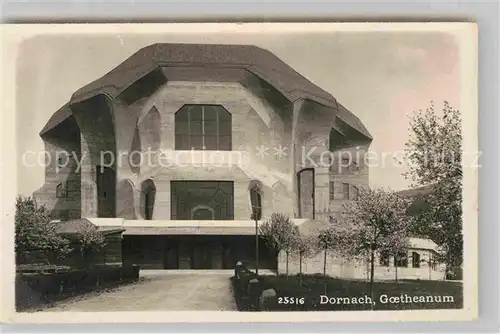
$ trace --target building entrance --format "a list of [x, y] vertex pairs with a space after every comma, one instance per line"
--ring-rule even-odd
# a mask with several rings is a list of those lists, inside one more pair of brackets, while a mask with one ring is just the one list
[[[222, 236], [210, 235], [135, 235], [125, 235], [123, 239], [123, 256], [125, 261], [137, 264], [143, 269], [233, 269], [238, 261], [245, 262], [251, 264], [255, 262], [255, 236], [250, 236], [226, 235]], [[277, 258], [275, 252], [269, 248], [262, 239], [259, 243], [259, 267], [265, 269], [277, 269]]]

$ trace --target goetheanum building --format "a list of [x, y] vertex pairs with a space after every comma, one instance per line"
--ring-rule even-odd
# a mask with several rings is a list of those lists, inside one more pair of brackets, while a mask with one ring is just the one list
[[[56, 220], [85, 219], [102, 228], [123, 228], [123, 259], [140, 264], [144, 268], [232, 268], [237, 260], [251, 261], [255, 258], [254, 223], [251, 219], [252, 206], [259, 207], [263, 218], [274, 212], [285, 212], [303, 229], [313, 230], [339, 213], [341, 202], [356, 198], [359, 187], [368, 185], [368, 168], [363, 163], [363, 155], [373, 139], [359, 119], [346, 109], [331, 95], [302, 76], [270, 52], [255, 46], [236, 45], [155, 44], [141, 49], [102, 77], [76, 91], [67, 103], [52, 116], [40, 134], [50, 155], [45, 184], [35, 194], [36, 200], [50, 209]], [[275, 269], [279, 262], [276, 254], [261, 243], [260, 252], [261, 266]], [[339, 153], [351, 152], [347, 158]]]

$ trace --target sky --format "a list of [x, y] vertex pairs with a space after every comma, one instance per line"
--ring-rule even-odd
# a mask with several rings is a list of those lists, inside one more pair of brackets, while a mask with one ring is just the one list
[[[351, 31], [336, 32], [251, 34], [231, 33], [210, 33], [128, 34], [72, 35], [66, 34], [37, 36], [24, 41], [18, 51], [16, 74], [16, 114], [18, 181], [18, 189], [21, 195], [27, 196], [44, 184], [44, 168], [23, 166], [21, 156], [26, 151], [43, 152], [44, 146], [38, 134], [54, 112], [67, 102], [76, 90], [105, 74], [142, 47], [155, 43], [192, 43], [253, 44], [269, 50], [309, 80], [328, 92], [362, 121], [374, 138], [370, 148], [377, 156], [403, 151], [409, 136], [408, 128], [410, 117], [414, 111], [427, 108], [432, 100], [439, 108], [446, 100], [455, 108], [460, 109], [460, 99], [459, 46], [452, 34], [441, 32]], [[406, 170], [392, 163], [390, 158], [369, 169], [370, 186], [396, 190], [407, 189], [411, 182], [401, 174]]]

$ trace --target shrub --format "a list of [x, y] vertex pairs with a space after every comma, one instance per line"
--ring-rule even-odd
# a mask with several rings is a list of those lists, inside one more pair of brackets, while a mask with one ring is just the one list
[[34, 257], [38, 258], [37, 262], [53, 263], [60, 259], [64, 258], [71, 250], [69, 246], [69, 241], [57, 234], [58, 224], [51, 219], [49, 211], [43, 206], [38, 207], [34, 199], [30, 197], [18, 197], [16, 201], [15, 226], [15, 243], [16, 261], [18, 264], [32, 261]]
[[96, 261], [96, 258], [100, 251], [104, 248], [106, 244], [104, 235], [97, 229], [99, 228], [92, 224], [81, 224], [79, 227], [75, 237], [78, 243], [78, 249], [80, 252], [86, 265], [90, 265]]

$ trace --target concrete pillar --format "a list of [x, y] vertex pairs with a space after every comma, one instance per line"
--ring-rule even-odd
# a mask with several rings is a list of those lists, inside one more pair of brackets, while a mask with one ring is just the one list
[[91, 154], [92, 150], [91, 148], [92, 144], [87, 141], [87, 137], [85, 133], [82, 133], [81, 138], [81, 150], [82, 152], [81, 165], [81, 216], [84, 218], [98, 217], [97, 189], [96, 180], [96, 166], [92, 164]]
[[330, 180], [328, 167], [316, 167], [315, 170], [315, 219], [328, 221], [330, 212], [329, 209], [329, 182]]
[[155, 184], [156, 188], [155, 205], [154, 203], [153, 218], [155, 220], [168, 220], [172, 219], [171, 206], [171, 193], [170, 180], [167, 175], [162, 174], [152, 179]]

